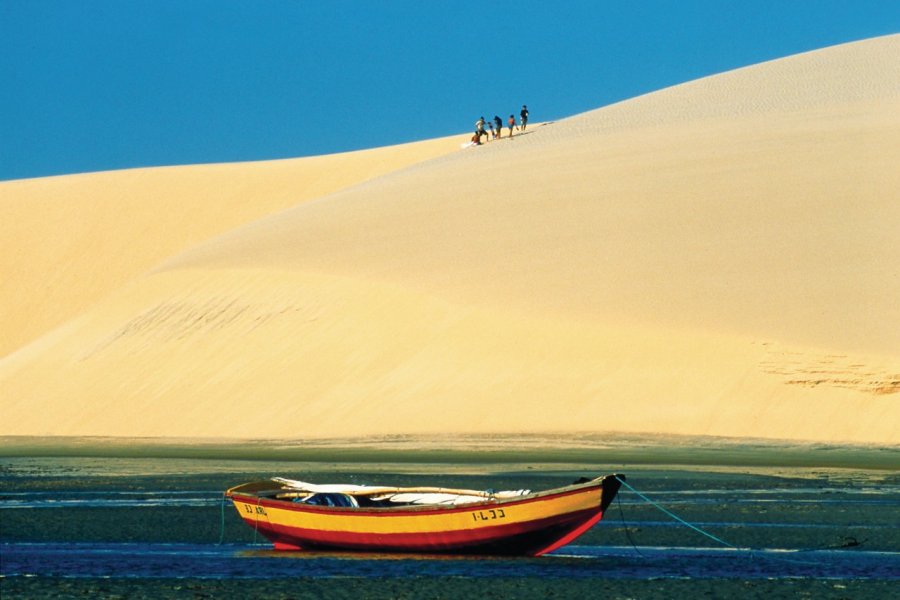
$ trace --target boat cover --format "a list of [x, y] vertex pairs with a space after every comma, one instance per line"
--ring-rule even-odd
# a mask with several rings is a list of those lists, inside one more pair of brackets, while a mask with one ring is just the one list
[[351, 495], [363, 495], [379, 501], [386, 500], [393, 502], [405, 504], [440, 505], [457, 505], [484, 501], [490, 499], [508, 499], [529, 494], [530, 490], [523, 489], [494, 492], [471, 490], [446, 490], [441, 488], [418, 491], [414, 488], [404, 488], [347, 484], [315, 484], [280, 477], [276, 477], [272, 480], [286, 486], [293, 491], [315, 493], [335, 493]]

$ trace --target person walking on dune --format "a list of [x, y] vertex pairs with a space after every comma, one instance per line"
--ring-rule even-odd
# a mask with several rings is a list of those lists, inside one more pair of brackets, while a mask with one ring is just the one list
[[513, 128], [516, 127], [516, 123], [515, 118], [513, 114], [512, 113], [509, 117], [508, 121], [509, 135], [511, 138], [513, 135]]
[[497, 137], [500, 138], [502, 137], [502, 119], [497, 115], [493, 118], [495, 131]]
[[520, 112], [521, 128], [524, 131], [526, 128], [527, 122], [528, 120], [529, 112], [526, 105], [523, 105]]
[[482, 136], [486, 135], [485, 126], [485, 120], [483, 116], [476, 122], [475, 126], [476, 130], [475, 134], [477, 139], [477, 144], [481, 145], [481, 140]]

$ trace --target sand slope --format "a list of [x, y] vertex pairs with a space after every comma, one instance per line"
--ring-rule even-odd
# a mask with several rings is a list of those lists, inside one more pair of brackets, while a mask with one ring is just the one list
[[0, 182], [0, 342], [1, 357], [79, 313], [134, 276], [141, 274], [175, 253], [246, 222], [431, 157], [457, 150], [465, 135], [363, 151], [291, 160], [142, 169]]
[[[149, 275], [134, 279], [97, 305], [0, 362], [3, 416], [0, 434], [297, 437], [439, 432], [632, 431], [888, 443], [900, 443], [900, 261], [900, 36], [889, 36], [782, 59], [679, 86], [541, 127], [511, 140], [445, 155], [254, 221], [171, 258]], [[256, 191], [250, 186], [240, 195], [251, 204]]]

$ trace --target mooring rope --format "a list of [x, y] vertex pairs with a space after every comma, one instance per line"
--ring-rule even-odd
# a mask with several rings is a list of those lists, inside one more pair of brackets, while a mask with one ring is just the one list
[[223, 492], [222, 497], [220, 504], [221, 521], [220, 528], [220, 536], [219, 540], [218, 545], [222, 545], [224, 541], [225, 529], [225, 507], [227, 495]]
[[[225, 507], [227, 500], [227, 495], [223, 493], [220, 505], [220, 537], [217, 545], [221, 545], [224, 543], [225, 529]], [[257, 544], [258, 540], [258, 531], [259, 517], [260, 513], [259, 509], [261, 498], [257, 497], [257, 509], [255, 512], [253, 545]]]
[[619, 510], [621, 522], [626, 535], [634, 550], [639, 556], [644, 557], [644, 554], [640, 551], [632, 538], [631, 534], [629, 530], [624, 516], [624, 512], [621, 504], [620, 495], [617, 494], [616, 498], [616, 502]]
[[261, 500], [261, 496], [257, 496], [257, 501], [255, 515], [254, 531], [254, 535], [253, 544], [257, 544], [258, 534], [259, 515], [260, 513], [259, 509]]
[[[742, 548], [734, 545], [688, 522], [649, 498], [645, 495], [635, 489], [624, 480], [616, 476], [616, 479], [624, 486], [643, 500], [678, 522], [726, 547], [742, 552], [745, 552], [750, 558], [759, 557], [766, 559], [790, 563], [808, 565], [822, 565], [822, 563], [817, 561], [798, 560], [772, 556], [762, 554], [757, 550], [747, 547]], [[633, 546], [639, 555], [643, 557], [634, 544], [626, 527], [626, 533]], [[624, 526], [624, 514], [622, 514], [623, 524]], [[619, 507], [621, 512], [621, 503]]]
[[[623, 485], [642, 499], [675, 520], [705, 536], [727, 547], [738, 550], [741, 549], [702, 529], [690, 523], [663, 507], [635, 489], [622, 479], [616, 476], [616, 479]], [[750, 550], [748, 547], [743, 550]]]

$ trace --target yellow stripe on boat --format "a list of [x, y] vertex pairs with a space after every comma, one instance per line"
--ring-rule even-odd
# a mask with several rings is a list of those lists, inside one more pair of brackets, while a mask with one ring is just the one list
[[274, 502], [237, 496], [233, 498], [235, 505], [239, 512], [251, 525], [257, 521], [275, 526], [364, 534], [429, 533], [439, 531], [453, 531], [530, 522], [590, 509], [596, 509], [600, 503], [602, 492], [600, 486], [549, 497], [535, 497], [509, 502], [475, 503], [468, 511], [464, 505], [444, 508], [425, 507], [420, 511], [398, 511], [390, 509], [341, 509], [329, 508], [320, 511], [304, 506], [300, 509], [281, 508]]

